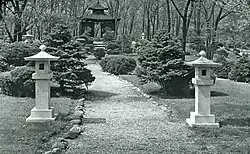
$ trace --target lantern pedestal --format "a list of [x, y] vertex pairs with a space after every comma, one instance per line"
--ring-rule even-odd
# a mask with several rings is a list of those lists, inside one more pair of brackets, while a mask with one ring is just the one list
[[26, 120], [26, 122], [41, 122], [52, 121], [56, 119], [56, 115], [54, 113], [54, 108], [52, 107], [49, 108], [51, 109], [38, 109], [35, 107], [31, 110], [31, 114]]
[[186, 119], [187, 124], [192, 127], [204, 127], [219, 128], [219, 124], [217, 123], [215, 123], [215, 116], [213, 114], [207, 115], [202, 115], [194, 112], [190, 112], [190, 118]]

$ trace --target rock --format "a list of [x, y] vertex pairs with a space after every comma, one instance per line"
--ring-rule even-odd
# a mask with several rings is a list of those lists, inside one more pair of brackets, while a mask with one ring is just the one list
[[83, 111], [75, 111], [72, 117], [74, 118], [72, 119], [79, 119], [83, 118], [83, 113], [84, 115]]
[[67, 149], [67, 145], [62, 142], [57, 142], [52, 145], [52, 149], [57, 148], [61, 148], [59, 149], [66, 150]]
[[149, 98], [148, 101], [153, 101], [154, 99], [153, 98]]
[[70, 123], [74, 125], [74, 124], [81, 125], [82, 121], [79, 119], [73, 119], [75, 120], [71, 120]]
[[75, 133], [80, 134], [82, 131], [81, 127], [77, 125], [75, 125], [69, 130], [72, 132], [77, 132]]
[[43, 154], [52, 154], [52, 151], [47, 151]]
[[78, 134], [75, 132], [69, 131], [63, 135], [64, 139], [73, 139], [77, 138]]
[[53, 148], [52, 152], [51, 150], [52, 154], [61, 154], [62, 153], [62, 149], [58, 148]]
[[35, 154], [44, 154], [44, 150], [40, 149], [39, 149], [35, 151]]
[[77, 111], [84, 111], [84, 107], [83, 106], [77, 105], [75, 109]]
[[87, 99], [84, 98], [82, 98], [78, 100], [77, 103], [79, 105], [84, 107], [85, 105], [85, 100]]

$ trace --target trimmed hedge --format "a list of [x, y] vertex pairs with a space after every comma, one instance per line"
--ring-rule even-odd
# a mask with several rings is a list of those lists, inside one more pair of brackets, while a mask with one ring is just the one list
[[132, 58], [124, 56], [107, 56], [100, 62], [101, 68], [102, 66], [103, 71], [111, 73], [116, 75], [123, 74], [127, 74], [135, 69], [136, 65], [136, 61]]
[[34, 82], [36, 82], [30, 78], [32, 78], [32, 74], [34, 71], [35, 70], [31, 67], [23, 66], [19, 67], [17, 67], [12, 70], [9, 72], [5, 72], [1, 74], [0, 75], [0, 81], [1, 93], [12, 96], [21, 97], [25, 97], [29, 96], [30, 97], [34, 97], [35, 91], [35, 86]]

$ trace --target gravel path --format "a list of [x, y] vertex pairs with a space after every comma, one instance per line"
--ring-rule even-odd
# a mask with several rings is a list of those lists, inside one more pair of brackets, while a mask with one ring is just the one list
[[185, 125], [185, 123], [172, 123], [168, 122], [168, 113], [155, 104], [152, 103], [139, 92], [138, 92], [136, 87], [126, 81], [121, 80], [117, 77], [101, 71], [101, 67], [95, 64], [91, 64], [87, 67], [92, 70], [92, 72], [96, 78], [95, 82], [89, 87], [90, 90], [102, 93], [109, 97], [95, 101], [91, 101], [87, 102], [87, 110], [86, 112], [87, 120], [85, 120], [85, 129], [84, 133], [74, 140], [70, 141], [70, 147], [67, 152], [68, 154], [103, 153], [109, 154], [128, 153], [187, 153], [192, 151], [187, 150], [197, 148], [194, 144], [194, 140], [192, 132]]

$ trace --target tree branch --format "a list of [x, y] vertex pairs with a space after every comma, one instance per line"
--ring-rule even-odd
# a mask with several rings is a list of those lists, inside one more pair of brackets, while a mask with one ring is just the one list
[[172, 3], [174, 7], [178, 13], [181, 18], [184, 19], [184, 17], [177, 6], [173, 0], [170, 0]]

